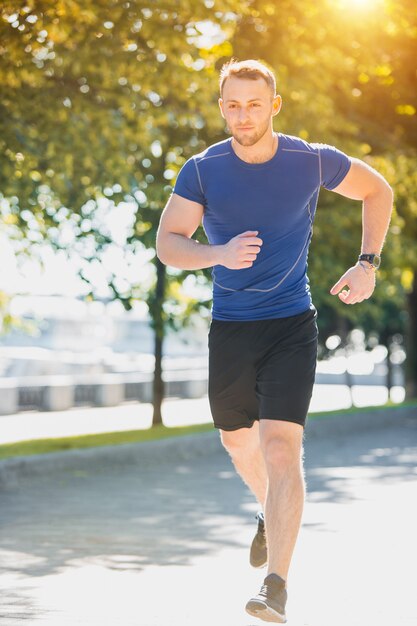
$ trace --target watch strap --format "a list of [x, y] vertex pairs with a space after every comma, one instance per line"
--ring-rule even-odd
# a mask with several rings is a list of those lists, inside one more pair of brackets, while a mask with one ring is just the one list
[[374, 269], [378, 269], [380, 266], [381, 261], [381, 257], [379, 255], [375, 254], [370, 254], [364, 253], [359, 255], [358, 260], [360, 262], [367, 261]]

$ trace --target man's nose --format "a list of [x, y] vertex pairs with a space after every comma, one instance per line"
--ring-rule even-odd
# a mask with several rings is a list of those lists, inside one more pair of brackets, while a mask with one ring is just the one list
[[248, 111], [245, 107], [241, 107], [239, 111], [239, 122], [245, 121], [249, 118]]

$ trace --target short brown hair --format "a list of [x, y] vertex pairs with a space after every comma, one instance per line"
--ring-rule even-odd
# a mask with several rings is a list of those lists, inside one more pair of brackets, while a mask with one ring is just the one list
[[222, 94], [224, 85], [227, 79], [232, 76], [244, 79], [255, 80], [263, 78], [272, 91], [273, 96], [275, 96], [276, 90], [276, 81], [273, 72], [260, 62], [252, 59], [241, 61], [239, 61], [233, 58], [223, 65], [220, 72], [220, 93]]

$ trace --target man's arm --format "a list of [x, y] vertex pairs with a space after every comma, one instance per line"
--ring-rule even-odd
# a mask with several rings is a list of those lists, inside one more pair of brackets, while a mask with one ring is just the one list
[[[376, 171], [362, 161], [353, 158], [350, 169], [344, 179], [333, 191], [352, 199], [363, 201], [362, 220], [362, 236], [361, 253], [380, 254], [384, 243], [391, 217], [393, 200], [393, 192], [386, 180]], [[354, 267], [350, 268], [331, 289], [330, 293], [338, 296], [340, 300], [346, 304], [354, 304], [369, 298], [375, 289], [375, 272], [371, 266], [367, 268], [357, 263]]]
[[191, 238], [201, 223], [204, 208], [201, 204], [184, 198], [174, 193], [170, 198], [162, 214], [157, 235], [156, 246], [158, 258], [165, 264], [181, 269], [192, 270], [210, 267], [217, 264], [226, 266], [230, 269], [243, 269], [251, 266], [255, 260], [262, 244], [262, 240], [256, 236], [258, 231], [247, 231], [238, 235], [223, 245], [202, 244]]

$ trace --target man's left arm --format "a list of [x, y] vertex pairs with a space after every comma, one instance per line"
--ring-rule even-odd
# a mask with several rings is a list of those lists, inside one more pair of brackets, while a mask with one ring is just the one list
[[[391, 217], [393, 201], [393, 191], [382, 175], [360, 160], [352, 158], [350, 168], [343, 181], [332, 190], [350, 199], [363, 200], [362, 217], [362, 237], [361, 254], [373, 254], [380, 255], [387, 232]], [[329, 292], [333, 295], [337, 295], [344, 304], [353, 304], [361, 302], [371, 296], [375, 288], [376, 281], [374, 268], [364, 260], [349, 269], [345, 273]]]

